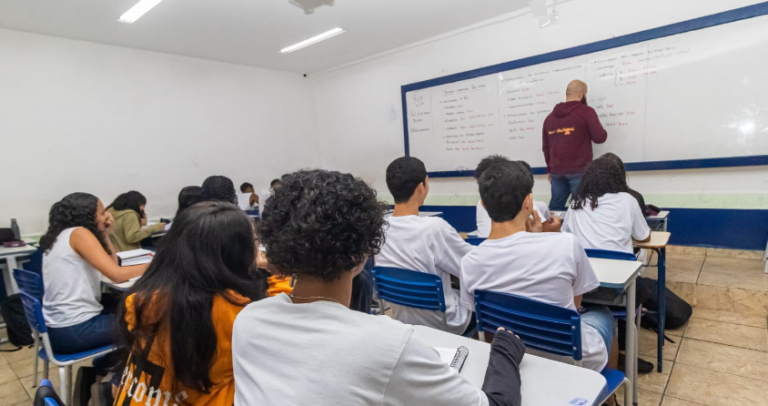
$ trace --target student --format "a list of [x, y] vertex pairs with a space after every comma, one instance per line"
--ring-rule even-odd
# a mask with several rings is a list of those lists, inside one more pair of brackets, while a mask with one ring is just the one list
[[147, 201], [145, 197], [140, 193], [136, 191], [129, 191], [118, 196], [106, 210], [114, 219], [114, 224], [110, 237], [117, 252], [127, 251], [141, 248], [141, 241], [155, 233], [161, 232], [165, 230], [165, 224], [161, 223], [146, 227], [147, 219], [145, 208]]
[[116, 282], [123, 282], [143, 274], [148, 265], [120, 267], [117, 262], [116, 251], [109, 236], [113, 222], [112, 216], [105, 211], [101, 201], [93, 195], [82, 193], [72, 193], [53, 205], [50, 212], [48, 230], [40, 241], [40, 249], [44, 253], [43, 270], [44, 291], [43, 304], [43, 313], [53, 349], [57, 354], [70, 354], [90, 350], [113, 343], [113, 333], [115, 326], [112, 304], [102, 300], [101, 289], [101, 274]]
[[424, 406], [521, 405], [519, 364], [524, 354], [524, 346], [512, 332], [499, 330], [491, 347], [490, 361], [482, 392], [442, 362], [436, 351], [413, 334], [413, 327], [384, 317], [349, 310], [353, 277], [362, 270], [368, 257], [376, 254], [384, 242], [383, 207], [377, 200], [375, 191], [352, 175], [320, 170], [298, 172], [283, 178], [284, 184], [268, 201], [257, 232], [260, 241], [268, 247], [267, 256], [270, 264], [282, 274], [295, 276], [295, 288], [290, 296], [283, 294], [251, 304], [239, 314], [235, 322], [232, 348], [234, 364], [237, 405], [303, 405], [326, 406], [349, 405], [419, 405]]
[[179, 194], [178, 199], [178, 208], [175, 217], [178, 217], [185, 210], [195, 204], [201, 202], [205, 200], [200, 186], [187, 186], [182, 189]]
[[[462, 302], [468, 306], [474, 306], [474, 292], [481, 290], [493, 291], [521, 296], [581, 312], [583, 366], [599, 372], [607, 365], [616, 368], [618, 355], [616, 346], [612, 315], [606, 307], [598, 306], [582, 309], [581, 296], [599, 287], [599, 282], [582, 247], [574, 236], [566, 233], [541, 233], [541, 225], [536, 219], [532, 195], [533, 182], [524, 166], [515, 162], [500, 162], [485, 170], [479, 181], [481, 199], [492, 220], [492, 229], [488, 239], [470, 252], [462, 261]], [[534, 220], [529, 219], [534, 213]]]
[[238, 201], [238, 205], [241, 210], [247, 211], [254, 210], [255, 206], [259, 203], [259, 196], [255, 194], [254, 188], [252, 184], [246, 182], [241, 185], [240, 188], [241, 193], [237, 195]]
[[585, 248], [593, 248], [633, 253], [633, 240], [644, 242], [650, 240], [650, 230], [635, 198], [629, 194], [625, 174], [612, 160], [602, 158], [592, 162], [583, 175], [579, 189], [574, 197], [572, 205], [566, 216], [562, 230], [574, 234]]
[[233, 182], [228, 178], [224, 176], [209, 176], [204, 182], [202, 186], [202, 192], [205, 201], [215, 201], [229, 203], [237, 205], [238, 199]]
[[[627, 186], [627, 192], [634, 197], [637, 201], [642, 213], [644, 217], [649, 217], [651, 213], [646, 204], [642, 195], [637, 191]], [[627, 179], [625, 166], [621, 158], [616, 155], [612, 153], [605, 153], [598, 159], [607, 159], [615, 164], [622, 174], [622, 177]]]
[[206, 202], [187, 209], [174, 222], [173, 232], [167, 235], [144, 276], [129, 290], [120, 314], [120, 336], [127, 353], [115, 405], [182, 404], [230, 406], [234, 403], [235, 389], [231, 350], [232, 330], [235, 318], [248, 303], [264, 298], [264, 287], [252, 271], [255, 259], [256, 245], [252, 224], [245, 214], [234, 206], [217, 202]]
[[[551, 216], [549, 208], [546, 203], [539, 201], [534, 201], [535, 208], [538, 210], [539, 216], [545, 221], [544, 231], [549, 232], [559, 232], [561, 221], [559, 217], [555, 216]], [[482, 206], [482, 201], [478, 201], [476, 212], [477, 233], [479, 237], [487, 238], [491, 230], [491, 220], [486, 209]], [[506, 162], [510, 162], [508, 159], [500, 155], [493, 155], [483, 159], [476, 168], [475, 173], [475, 177], [478, 181], [484, 171], [495, 163]], [[533, 179], [531, 168], [527, 162], [523, 161], [518, 161], [526, 167], [530, 173], [531, 179]]]
[[446, 304], [446, 326], [443, 325], [442, 315], [438, 312], [413, 308], [390, 303], [394, 318], [404, 323], [428, 326], [460, 335], [473, 328], [475, 319], [468, 308], [459, 306], [459, 291], [452, 288], [451, 276], [459, 278], [462, 258], [472, 249], [472, 245], [464, 241], [457, 231], [443, 219], [438, 217], [419, 217], [419, 208], [423, 205], [429, 190], [427, 171], [423, 162], [416, 157], [401, 157], [393, 161], [388, 167], [386, 173], [387, 186], [395, 201], [394, 213], [388, 219], [389, 225], [386, 229], [386, 240], [375, 260], [377, 266], [402, 268], [437, 275], [442, 279], [443, 288]]

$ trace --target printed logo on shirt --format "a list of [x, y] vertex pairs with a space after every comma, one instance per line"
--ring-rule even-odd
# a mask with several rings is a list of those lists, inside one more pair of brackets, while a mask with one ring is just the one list
[[549, 131], [548, 132], [549, 135], [553, 135], [556, 133], [564, 133], [564, 135], [569, 135], [576, 130], [575, 129], [574, 127], [569, 127], [567, 128], [558, 128], [557, 130]]
[[175, 395], [168, 391], [164, 391], [160, 388], [165, 369], [158, 365], [153, 363], [142, 357], [137, 357], [131, 356], [122, 376], [117, 399], [114, 405], [127, 406], [140, 403], [144, 401], [146, 406], [177, 406], [189, 397], [183, 390]]

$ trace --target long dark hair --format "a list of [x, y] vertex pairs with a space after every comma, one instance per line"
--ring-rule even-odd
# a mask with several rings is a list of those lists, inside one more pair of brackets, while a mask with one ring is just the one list
[[235, 189], [234, 184], [230, 179], [224, 176], [220, 176], [211, 176], [206, 179], [202, 185], [203, 195], [206, 201], [215, 201], [236, 204], [239, 202], [238, 201]]
[[628, 192], [625, 173], [622, 166], [620, 169], [613, 160], [602, 158], [598, 158], [589, 165], [582, 177], [579, 188], [573, 199], [572, 209], [582, 209], [588, 199], [590, 201], [590, 205], [593, 210], [598, 207], [598, 198], [608, 193], [613, 193]]
[[200, 186], [187, 186], [182, 189], [179, 194], [178, 199], [178, 207], [175, 218], [177, 217], [185, 210], [195, 204], [201, 202], [205, 200], [203, 196], [202, 189]]
[[170, 340], [171, 365], [176, 382], [201, 392], [208, 392], [213, 384], [209, 373], [217, 352], [217, 337], [212, 318], [213, 298], [219, 295], [235, 305], [246, 306], [229, 292], [233, 291], [252, 300], [259, 300], [265, 296], [265, 286], [256, 276], [254, 263], [255, 253], [254, 229], [251, 222], [244, 213], [235, 206], [223, 203], [207, 202], [188, 208], [174, 221], [172, 229], [162, 241], [152, 262], [146, 272], [126, 294], [133, 295], [134, 324], [130, 329], [126, 317], [126, 308], [123, 302], [118, 316], [120, 336], [125, 348], [134, 357], [139, 357], [143, 346], [152, 341], [160, 331], [167, 332]]
[[147, 204], [147, 200], [144, 195], [137, 191], [129, 191], [118, 196], [106, 209], [112, 208], [117, 211], [128, 210], [132, 210], [139, 214], [142, 218], [144, 214], [140, 207]]
[[597, 159], [606, 159], [614, 163], [621, 172], [623, 177], [626, 179], [626, 171], [625, 166], [623, 161], [620, 157], [613, 153], [608, 152], [602, 155]]
[[42, 252], [48, 252], [54, 245], [58, 236], [63, 230], [74, 227], [82, 227], [90, 231], [100, 242], [102, 246], [108, 254], [111, 254], [107, 244], [98, 228], [96, 221], [96, 214], [99, 199], [93, 195], [86, 193], [72, 193], [53, 205], [49, 213], [49, 227], [45, 234], [40, 240], [39, 246]]

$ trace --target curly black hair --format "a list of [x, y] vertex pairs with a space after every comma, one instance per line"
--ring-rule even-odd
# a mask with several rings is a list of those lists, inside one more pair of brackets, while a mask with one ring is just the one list
[[601, 157], [591, 163], [583, 174], [579, 188], [576, 194], [573, 198], [572, 209], [583, 209], [588, 199], [590, 202], [590, 206], [593, 210], [598, 207], [598, 198], [608, 193], [613, 193], [628, 192], [628, 187], [624, 170], [618, 166], [613, 160]]
[[40, 240], [39, 245], [42, 252], [48, 252], [54, 245], [58, 236], [63, 230], [74, 227], [83, 227], [90, 231], [101, 243], [106, 252], [111, 255], [111, 251], [98, 228], [96, 221], [96, 214], [99, 199], [91, 194], [85, 193], [72, 193], [53, 205], [49, 214], [49, 227], [45, 234]]
[[141, 206], [147, 204], [147, 198], [138, 191], [129, 191], [118, 196], [106, 209], [112, 208], [117, 211], [120, 211], [129, 209], [134, 211], [142, 217], [145, 215], [142, 209], [141, 211]]
[[509, 159], [501, 155], [491, 155], [481, 160], [476, 169], [474, 175], [475, 179], [479, 181], [482, 175], [487, 169], [496, 164], [501, 163], [510, 162]]
[[234, 184], [230, 179], [224, 176], [210, 176], [202, 183], [202, 190], [205, 201], [214, 201], [237, 204], [237, 197]]
[[366, 261], [369, 256], [377, 254], [385, 241], [384, 204], [377, 201], [376, 192], [361, 180], [355, 178], [350, 174], [321, 170], [302, 170], [282, 178], [282, 187], [276, 190], [273, 196], [266, 201], [262, 218], [257, 227], [257, 238], [268, 248], [266, 254], [268, 260], [283, 276], [298, 273], [308, 274], [329, 282], [337, 279]]

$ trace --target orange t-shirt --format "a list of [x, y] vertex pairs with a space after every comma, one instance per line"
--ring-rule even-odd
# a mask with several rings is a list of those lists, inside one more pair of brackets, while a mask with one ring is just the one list
[[[141, 356], [137, 357], [131, 355], [122, 376], [119, 391], [113, 406], [165, 406], [190, 405], [232, 406], [234, 402], [235, 388], [231, 348], [233, 324], [238, 314], [251, 300], [230, 291], [232, 298], [242, 305], [232, 304], [222, 296], [214, 297], [211, 315], [217, 338], [217, 352], [210, 370], [210, 378], [213, 383], [209, 393], [203, 393], [187, 387], [177, 381], [174, 389], [174, 375], [171, 358], [170, 339], [167, 327], [162, 328], [148, 348], [144, 348]], [[133, 294], [126, 298], [126, 320], [132, 329], [135, 323]], [[145, 320], [150, 319], [152, 315], [142, 315]]]
[[267, 293], [268, 297], [278, 296], [276, 295], [283, 293], [290, 295], [292, 292], [293, 288], [290, 286], [292, 278], [285, 276], [273, 275], [268, 278], [268, 289]]

